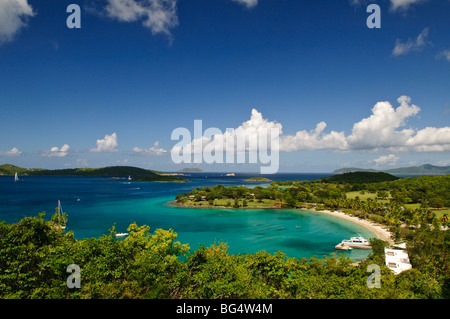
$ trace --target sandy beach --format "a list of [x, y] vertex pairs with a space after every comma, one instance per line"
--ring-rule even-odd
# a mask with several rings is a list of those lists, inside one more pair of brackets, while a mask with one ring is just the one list
[[349, 215], [339, 211], [319, 210], [315, 210], [315, 212], [319, 212], [347, 220], [353, 222], [366, 228], [376, 235], [377, 235], [379, 239], [389, 242], [389, 244], [393, 244], [392, 236], [388, 229], [385, 227], [372, 221], [361, 219], [358, 217]]

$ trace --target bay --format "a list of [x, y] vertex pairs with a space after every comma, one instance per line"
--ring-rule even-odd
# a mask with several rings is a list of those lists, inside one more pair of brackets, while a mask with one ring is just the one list
[[[96, 237], [109, 233], [109, 230], [114, 224], [117, 232], [126, 232], [129, 225], [134, 222], [140, 225], [149, 225], [152, 231], [158, 228], [173, 229], [178, 235], [178, 241], [189, 244], [192, 252], [201, 245], [209, 246], [215, 243], [224, 242], [228, 244], [230, 254], [253, 253], [264, 250], [271, 253], [281, 250], [289, 256], [297, 258], [328, 255], [336, 252], [333, 247], [344, 239], [360, 235], [369, 238], [376, 236], [363, 227], [345, 220], [315, 212], [287, 209], [248, 209], [242, 210], [173, 207], [169, 204], [177, 194], [189, 191], [197, 187], [213, 186], [220, 184], [225, 186], [240, 185], [251, 187], [268, 185], [267, 183], [247, 182], [246, 178], [260, 176], [254, 173], [238, 173], [234, 176], [228, 176], [224, 173], [191, 173], [186, 176], [191, 182], [185, 183], [134, 182], [126, 179], [110, 178], [48, 176], [20, 176], [20, 182], [14, 182], [12, 176], [0, 176], [0, 219], [9, 223], [14, 223], [27, 216], [34, 216], [45, 210], [47, 219], [53, 215], [57, 206], [57, 200], [61, 201], [63, 209], [69, 216], [66, 231], [72, 231], [77, 239]], [[329, 176], [330, 174], [279, 173], [268, 177], [273, 180], [310, 180]], [[365, 258], [371, 251], [356, 249], [345, 253], [354, 260]]]

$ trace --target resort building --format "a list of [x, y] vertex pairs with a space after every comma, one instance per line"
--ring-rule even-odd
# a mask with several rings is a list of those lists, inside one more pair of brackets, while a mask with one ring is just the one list
[[397, 275], [403, 271], [410, 269], [412, 269], [412, 265], [410, 263], [408, 253], [403, 249], [389, 249], [385, 248], [385, 262], [388, 267]]

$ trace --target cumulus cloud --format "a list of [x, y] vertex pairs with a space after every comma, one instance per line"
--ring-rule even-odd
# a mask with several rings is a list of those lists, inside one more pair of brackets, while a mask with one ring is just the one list
[[345, 150], [348, 147], [344, 132], [331, 131], [330, 133], [324, 133], [327, 124], [322, 121], [316, 125], [315, 129], [309, 132], [305, 130], [299, 131], [294, 135], [281, 136], [280, 141], [280, 151], [314, 150], [327, 149]]
[[[418, 106], [411, 103], [411, 98], [407, 96], [402, 96], [397, 99], [399, 105], [396, 109], [388, 101], [375, 103], [370, 116], [354, 123], [350, 134], [346, 136], [345, 132], [326, 131], [327, 124], [323, 121], [318, 123], [312, 131], [301, 130], [292, 135], [284, 135], [282, 129], [282, 124], [264, 119], [261, 113], [253, 108], [250, 120], [243, 123], [237, 128], [223, 132], [218, 129], [208, 129], [202, 136], [197, 136], [191, 141], [185, 145], [178, 144], [172, 148], [172, 153], [179, 154], [190, 154], [206, 150], [219, 152], [223, 150], [234, 152], [239, 149], [234, 139], [238, 137], [246, 141], [245, 148], [240, 151], [253, 151], [252, 146], [257, 147], [257, 142], [263, 130], [277, 129], [279, 133], [279, 152], [289, 152], [305, 150], [358, 151], [366, 151], [377, 152], [381, 151], [396, 152], [441, 152], [450, 150], [450, 127], [428, 127], [418, 130], [406, 126], [408, 119], [418, 114], [421, 110]], [[380, 158], [374, 163], [379, 163], [396, 160], [395, 154]]]
[[429, 28], [425, 28], [416, 38], [410, 38], [405, 42], [403, 42], [399, 39], [396, 40], [396, 43], [392, 53], [394, 56], [398, 56], [405, 55], [412, 51], [419, 51], [423, 49], [427, 44], [431, 44], [432, 43], [427, 40], [429, 33]]
[[247, 7], [247, 8], [251, 8], [256, 6], [258, 4], [258, 0], [231, 0], [233, 1], [241, 4]]
[[391, 10], [394, 11], [405, 11], [407, 10], [413, 5], [425, 2], [427, 0], [391, 0]]
[[142, 25], [150, 30], [154, 34], [163, 34], [171, 36], [171, 32], [170, 30], [178, 25], [177, 8], [177, 0], [107, 0], [108, 3], [105, 9], [108, 16], [123, 22], [131, 22], [142, 21]]
[[56, 147], [56, 146], [51, 148], [49, 151], [45, 151], [41, 153], [42, 156], [53, 157], [64, 157], [68, 155], [68, 150], [69, 152], [70, 147], [68, 144], [64, 144], [61, 148]]
[[390, 154], [388, 155], [380, 156], [380, 157], [369, 162], [375, 163], [376, 167], [385, 166], [394, 166], [400, 159], [400, 157], [394, 154]]
[[18, 156], [22, 154], [22, 153], [18, 148], [14, 147], [11, 150], [7, 151], [0, 151], [0, 156]]
[[12, 41], [19, 31], [27, 25], [27, 20], [35, 15], [32, 8], [28, 3], [28, 0], [0, 0], [0, 45]]
[[117, 134], [115, 133], [114, 133], [110, 135], [105, 135], [104, 139], [97, 140], [97, 147], [93, 149], [89, 150], [92, 152], [117, 152], [118, 150]]
[[363, 119], [359, 122], [354, 124], [351, 135], [347, 138], [350, 149], [370, 149], [396, 147], [404, 145], [414, 132], [412, 129], [406, 129], [397, 130], [404, 125], [407, 118], [416, 115], [421, 109], [415, 105], [410, 105], [411, 100], [408, 96], [403, 96], [398, 99], [400, 106], [395, 110], [389, 102], [378, 102], [372, 109], [372, 114], [370, 117]]
[[[270, 137], [270, 130], [274, 129], [281, 134], [282, 127], [280, 123], [273, 122], [263, 118], [261, 113], [252, 108], [251, 119], [243, 123], [235, 129], [228, 129], [223, 132], [217, 128], [208, 128], [203, 135], [199, 137], [195, 136], [193, 140], [185, 145], [178, 144], [171, 149], [172, 154], [191, 154], [198, 153], [204, 150], [210, 152], [219, 152], [224, 154], [229, 153], [242, 153], [256, 151], [258, 146], [259, 140], [265, 137]], [[270, 149], [270, 143], [266, 146]]]
[[168, 151], [160, 147], [159, 146], [159, 141], [155, 142], [153, 146], [148, 149], [144, 149], [137, 147], [135, 147], [131, 150], [138, 155], [147, 156], [153, 156], [164, 155], [168, 154]]

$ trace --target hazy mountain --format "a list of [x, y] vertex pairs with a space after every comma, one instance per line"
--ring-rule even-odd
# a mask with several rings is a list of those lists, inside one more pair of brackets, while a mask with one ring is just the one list
[[371, 169], [353, 168], [355, 167], [348, 168], [344, 168], [338, 169], [332, 172], [334, 174], [341, 174], [351, 172], [383, 172], [391, 174], [421, 174], [425, 175], [446, 174], [450, 174], [450, 166], [438, 166], [427, 164], [423, 164], [425, 165], [418, 166], [404, 167], [392, 169], [380, 170]]

